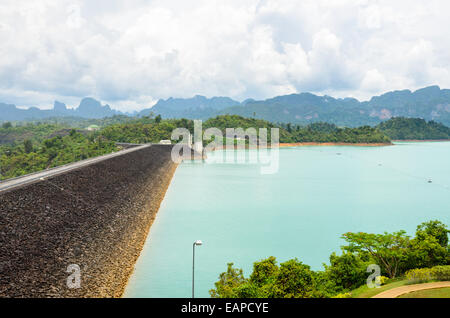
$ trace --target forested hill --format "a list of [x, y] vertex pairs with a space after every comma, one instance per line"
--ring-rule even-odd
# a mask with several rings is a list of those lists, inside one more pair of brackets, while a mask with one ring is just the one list
[[393, 118], [378, 125], [377, 128], [392, 139], [395, 140], [450, 140], [450, 128], [442, 124], [432, 121], [427, 122], [423, 119], [417, 118], [409, 118], [400, 117], [396, 118]]
[[[225, 134], [225, 128], [247, 128], [252, 127], [258, 129], [267, 127], [270, 139], [270, 128], [279, 127], [280, 143], [312, 142], [358, 143], [390, 143], [390, 139], [376, 128], [367, 126], [355, 128], [340, 128], [332, 124], [317, 123], [305, 126], [287, 124], [283, 125], [277, 125], [268, 121], [251, 118], [246, 118], [235, 115], [222, 115], [206, 120], [203, 124], [203, 129], [214, 127], [218, 128]], [[137, 143], [158, 142], [163, 139], [170, 139], [171, 133], [175, 128], [184, 127], [193, 132], [193, 121], [186, 119], [170, 119], [162, 120], [158, 117], [154, 119], [146, 118], [127, 123], [112, 125], [107, 127], [100, 132], [106, 139], [124, 142]]]
[[[162, 119], [160, 115], [155, 117], [145, 117], [107, 126], [98, 131], [78, 130], [59, 124], [28, 124], [20, 127], [14, 126], [10, 123], [4, 123], [0, 130], [4, 143], [0, 148], [0, 179], [10, 178], [103, 154], [118, 150], [114, 143], [119, 142], [142, 143], [157, 143], [165, 139], [171, 139], [172, 131], [176, 128], [187, 128], [193, 134], [194, 121], [186, 119]], [[362, 143], [390, 143], [390, 139], [376, 128], [367, 126], [356, 128], [340, 128], [332, 124], [318, 123], [312, 124], [305, 127], [291, 124], [279, 125], [259, 119], [241, 117], [236, 115], [222, 115], [203, 122], [203, 129], [214, 127], [218, 128], [225, 134], [226, 128], [255, 128], [258, 132], [259, 128], [268, 128], [268, 140], [270, 144], [270, 128], [279, 128], [281, 143], [311, 142]]]

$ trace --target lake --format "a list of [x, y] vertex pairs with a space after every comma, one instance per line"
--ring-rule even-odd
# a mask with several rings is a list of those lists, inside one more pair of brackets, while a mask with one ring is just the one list
[[[125, 297], [191, 297], [192, 272], [192, 245], [195, 240], [203, 240], [203, 245], [196, 248], [195, 284], [196, 297], [209, 297], [208, 290], [214, 287], [220, 273], [226, 270], [227, 263], [233, 262], [236, 267], [243, 269], [246, 277], [251, 273], [253, 262], [274, 255], [280, 263], [295, 257], [317, 270], [321, 270], [333, 251], [339, 252], [344, 241], [339, 237], [344, 233], [351, 231], [379, 233], [386, 231], [406, 230], [412, 236], [418, 223], [434, 219], [450, 224], [450, 142], [405, 143], [384, 147], [326, 146], [314, 146], [283, 148], [279, 150], [279, 170], [276, 174], [260, 175], [260, 167], [255, 164], [205, 163], [201, 161], [185, 162], [179, 165], [153, 224], [143, 250], [125, 292]], [[221, 156], [223, 151], [216, 151], [208, 156]], [[236, 150], [244, 152], [257, 150]]]

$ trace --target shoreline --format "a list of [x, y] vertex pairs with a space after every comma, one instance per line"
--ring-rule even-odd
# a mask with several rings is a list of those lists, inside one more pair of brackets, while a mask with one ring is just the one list
[[309, 146], [348, 146], [367, 147], [376, 147], [387, 146], [391, 146], [394, 144], [390, 143], [356, 143], [334, 142], [300, 142], [298, 143], [280, 143], [279, 146], [280, 148], [287, 147]]
[[[395, 144], [391, 143], [355, 143], [333, 142], [300, 142], [298, 143], [279, 143], [279, 148], [299, 147], [312, 146], [347, 146], [368, 147], [373, 147], [392, 146]], [[232, 147], [222, 146], [215, 147], [212, 151], [221, 150], [231, 150], [252, 149], [259, 149], [259, 147], [257, 146], [250, 147], [247, 145], [243, 147], [236, 145]], [[266, 148], [272, 148], [272, 145], [267, 145]]]
[[174, 163], [174, 164], [171, 168], [167, 173], [166, 177], [166, 181], [162, 188], [160, 193], [161, 199], [157, 204], [156, 212], [152, 216], [150, 222], [146, 226], [145, 232], [142, 242], [134, 242], [134, 246], [138, 251], [137, 256], [134, 260], [130, 260], [131, 267], [131, 271], [129, 271], [128, 277], [126, 277], [121, 285], [122, 287], [117, 298], [124, 298], [126, 287], [128, 286], [130, 279], [134, 273], [136, 264], [142, 252], [147, 241], [147, 239], [150, 233], [151, 228], [158, 213], [162, 202], [164, 199], [168, 189], [172, 181], [174, 175], [179, 164]]
[[426, 142], [450, 142], [450, 140], [448, 139], [429, 139], [421, 140], [411, 139], [408, 139], [404, 140], [391, 140], [394, 142]]

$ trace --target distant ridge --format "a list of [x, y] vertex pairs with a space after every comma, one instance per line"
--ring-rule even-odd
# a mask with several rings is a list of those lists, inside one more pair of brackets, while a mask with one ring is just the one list
[[[231, 114], [268, 120], [272, 122], [300, 124], [304, 125], [315, 122], [327, 122], [342, 126], [356, 127], [363, 125], [375, 125], [393, 117], [420, 118], [427, 120], [432, 120], [450, 126], [450, 89], [442, 89], [438, 86], [430, 86], [415, 91], [403, 90], [388, 92], [379, 96], [372, 97], [369, 101], [361, 102], [354, 98], [336, 98], [329, 96], [320, 96], [310, 93], [305, 93], [285, 95], [263, 100], [248, 99], [241, 103], [228, 97], [215, 97], [209, 98], [199, 95], [189, 98], [171, 98], [159, 100], [154, 106], [133, 114], [137, 116], [160, 115], [165, 118], [207, 119], [218, 115]], [[84, 98], [76, 109], [68, 109], [63, 103], [56, 101], [52, 110], [41, 110], [35, 107], [24, 110], [11, 105], [0, 103], [0, 120], [22, 120], [64, 116], [76, 116], [84, 118], [99, 118], [125, 114], [119, 111], [114, 110], [108, 105], [104, 105], [92, 98]]]
[[158, 114], [165, 118], [187, 118], [191, 119], [200, 118], [207, 118], [212, 117], [220, 110], [233, 106], [240, 105], [241, 103], [230, 98], [226, 97], [214, 97], [209, 99], [204, 96], [197, 95], [192, 98], [185, 99], [181, 98], [170, 98], [166, 100], [160, 100], [151, 108], [142, 110], [139, 114], [141, 116], [145, 116], [151, 113]]
[[407, 90], [389, 92], [379, 96], [372, 97], [370, 101], [361, 102], [353, 98], [338, 99], [328, 96], [319, 96], [308, 93], [295, 94], [280, 96], [262, 101], [248, 101], [245, 105], [232, 107], [222, 110], [218, 114], [235, 114], [247, 117], [253, 117], [283, 123], [307, 124], [314, 122], [328, 122], [343, 126], [354, 127], [364, 125], [375, 125], [393, 117], [414, 117], [437, 121], [450, 126], [450, 89], [441, 89], [437, 86], [430, 86], [414, 92]]
[[55, 100], [53, 109], [43, 110], [35, 107], [31, 107], [27, 109], [22, 109], [18, 108], [14, 105], [0, 103], [0, 120], [7, 121], [29, 120], [34, 119], [40, 119], [52, 117], [66, 117], [71, 116], [85, 118], [91, 118], [95, 119], [100, 118], [109, 117], [123, 113], [111, 109], [109, 105], [101, 105], [101, 103], [93, 98], [88, 97], [82, 99], [79, 105], [76, 109], [68, 109], [65, 104]]

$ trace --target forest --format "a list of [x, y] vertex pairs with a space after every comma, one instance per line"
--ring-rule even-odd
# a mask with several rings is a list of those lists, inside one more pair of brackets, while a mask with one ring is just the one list
[[440, 123], [433, 121], [425, 121], [424, 119], [416, 118], [397, 117], [381, 123], [376, 127], [381, 131], [392, 139], [395, 140], [450, 140], [450, 128]]
[[[101, 119], [54, 118], [39, 121], [17, 122], [4, 122], [0, 128], [0, 179], [15, 177], [119, 150], [115, 143], [119, 142], [138, 143], [157, 143], [163, 140], [170, 140], [172, 132], [175, 128], [187, 128], [192, 134], [194, 129], [194, 121], [187, 119], [164, 119], [159, 115], [151, 115], [138, 118], [132, 118], [125, 116], [117, 116]], [[203, 130], [213, 127], [220, 129], [224, 135], [226, 128], [251, 128], [268, 128], [268, 141], [270, 141], [270, 128], [279, 128], [280, 143], [314, 142], [319, 143], [345, 143], [352, 144], [363, 143], [390, 144], [391, 140], [414, 139], [422, 140], [431, 139], [450, 139], [450, 128], [435, 122], [427, 122], [423, 119], [405, 118], [393, 118], [375, 127], [365, 126], [355, 128], [339, 127], [334, 124], [324, 123], [313, 123], [305, 126], [271, 122], [254, 118], [247, 118], [236, 115], [221, 115], [202, 122]], [[92, 130], [86, 128], [92, 124], [99, 128]], [[210, 142], [204, 140], [205, 145]]]
[[105, 154], [120, 150], [120, 147], [116, 146], [114, 141], [110, 141], [99, 135], [97, 136], [93, 134], [86, 136], [73, 129], [67, 135], [63, 136], [59, 135], [51, 138], [41, 139], [36, 137], [32, 139], [25, 139], [23, 142], [0, 146], [0, 180], [11, 178], [54, 167]]

